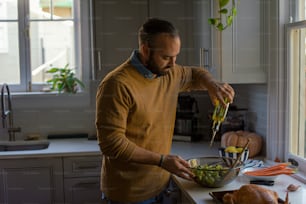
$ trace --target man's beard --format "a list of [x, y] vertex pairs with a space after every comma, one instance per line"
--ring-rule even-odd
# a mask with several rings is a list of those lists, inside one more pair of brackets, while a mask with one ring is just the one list
[[[157, 65], [153, 59], [152, 55], [150, 55], [148, 60], [146, 64], [147, 64], [147, 67], [152, 73], [158, 75], [156, 76], [161, 76], [166, 74], [168, 72], [166, 71], [160, 71], [164, 69], [159, 69], [158, 65]], [[167, 68], [171, 68], [169, 67], [164, 67]]]

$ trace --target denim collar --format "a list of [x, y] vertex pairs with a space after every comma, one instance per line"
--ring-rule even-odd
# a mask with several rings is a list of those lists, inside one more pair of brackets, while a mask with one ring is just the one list
[[139, 52], [138, 50], [134, 50], [132, 54], [131, 55], [131, 63], [138, 71], [140, 73], [146, 78], [152, 79], [154, 78], [154, 74], [144, 66], [141, 62], [139, 58]]

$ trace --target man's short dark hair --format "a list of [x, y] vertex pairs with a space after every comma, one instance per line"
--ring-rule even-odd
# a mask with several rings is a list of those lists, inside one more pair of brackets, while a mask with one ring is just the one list
[[173, 24], [168, 21], [156, 18], [150, 18], [143, 24], [139, 30], [138, 34], [139, 42], [140, 44], [147, 43], [148, 43], [149, 46], [152, 47], [154, 39], [155, 36], [159, 34], [164, 33], [168, 34], [174, 37], [178, 37], [179, 36], [179, 32], [178, 31], [174, 26]]

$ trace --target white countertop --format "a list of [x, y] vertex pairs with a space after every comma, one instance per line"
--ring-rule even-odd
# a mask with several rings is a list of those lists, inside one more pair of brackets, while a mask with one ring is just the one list
[[[216, 203], [213, 199], [209, 194], [209, 192], [218, 191], [223, 191], [234, 190], [238, 189], [243, 185], [249, 183], [249, 179], [242, 175], [238, 175], [237, 179], [223, 187], [219, 188], [206, 188], [199, 185], [194, 182], [185, 180], [174, 175], [173, 178], [176, 183], [190, 203], [201, 204], [214, 204]], [[215, 142], [213, 148], [209, 147], [209, 142], [189, 143], [191, 142], [174, 142], [173, 144], [172, 153], [177, 154], [181, 156], [186, 159], [193, 157], [208, 156], [218, 156], [218, 148], [221, 144], [219, 142]], [[276, 191], [281, 199], [285, 200], [286, 193], [286, 189], [289, 184], [294, 184], [301, 185], [301, 187], [298, 191], [289, 193], [289, 200], [291, 204], [300, 204], [305, 203], [306, 197], [306, 186], [302, 183], [290, 176], [284, 175], [279, 175], [275, 181], [274, 186], [261, 186], [275, 191]]]
[[[14, 158], [37, 157], [69, 156], [96, 155], [101, 155], [97, 140], [89, 140], [86, 138], [79, 138], [77, 139], [53, 139], [49, 140], [50, 143], [48, 148], [39, 150], [34, 150], [12, 151], [0, 151], [0, 159]], [[209, 148], [207, 142], [200, 142], [196, 143], [186, 142], [178, 142], [174, 141], [173, 144], [171, 153], [179, 155], [186, 159], [192, 157], [196, 156], [213, 155], [219, 154], [217, 148]], [[220, 146], [216, 142], [215, 147]]]
[[[22, 151], [6, 151], [0, 152], [0, 159], [9, 159], [16, 158], [14, 159], [24, 158], [43, 157], [84, 156], [97, 155], [101, 155], [100, 149], [96, 140], [87, 140], [87, 138], [81, 138], [79, 139], [53, 139], [51, 140], [48, 148], [40, 150]], [[193, 182], [189, 181], [173, 176], [174, 180], [181, 190], [191, 203], [202, 204], [211, 204], [215, 203], [212, 198], [208, 193], [214, 191], [232, 190], [237, 189], [242, 185], [248, 183], [248, 179], [243, 176], [238, 176], [238, 178], [229, 184], [221, 188], [205, 188]], [[193, 157], [206, 156], [217, 156], [220, 143], [215, 142], [213, 148], [209, 147], [209, 142], [186, 142], [174, 141], [172, 147], [171, 154], [176, 154], [186, 159]], [[285, 190], [288, 185], [292, 183], [295, 184], [299, 184], [303, 187], [296, 192], [289, 193], [289, 197], [291, 204], [300, 204], [302, 200], [306, 200], [306, 191], [305, 184], [300, 183], [295, 179], [289, 176], [282, 175], [277, 178], [273, 187], [266, 187], [270, 188], [278, 193], [280, 198], [285, 199]]]
[[[238, 175], [237, 179], [223, 187], [219, 188], [206, 188], [199, 185], [194, 182], [185, 180], [175, 176], [172, 177], [185, 196], [191, 203], [198, 204], [215, 204], [215, 202], [208, 192], [223, 191], [234, 190], [238, 189], [243, 185], [249, 183], [249, 179], [242, 175]], [[300, 204], [305, 203], [306, 197], [306, 189], [305, 185], [293, 178], [289, 176], [285, 175], [279, 175], [275, 181], [274, 186], [261, 186], [269, 189], [276, 191], [281, 199], [285, 200], [286, 194], [286, 189], [289, 184], [296, 184], [302, 186], [295, 192], [289, 192], [289, 200], [291, 204]]]
[[78, 139], [55, 139], [49, 140], [50, 144], [49, 144], [48, 148], [39, 150], [34, 150], [12, 151], [0, 151], [0, 159], [21, 158], [45, 157], [64, 156], [80, 156], [97, 155], [101, 155], [101, 153], [98, 144], [96, 140], [89, 140], [86, 138], [82, 138]]

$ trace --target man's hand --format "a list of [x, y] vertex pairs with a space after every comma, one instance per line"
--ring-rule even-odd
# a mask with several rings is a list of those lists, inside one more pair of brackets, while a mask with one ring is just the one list
[[221, 104], [223, 104], [225, 107], [226, 105], [225, 99], [227, 99], [229, 103], [232, 103], [235, 95], [235, 91], [234, 90], [229, 84], [225, 83], [214, 82], [214, 85], [209, 87], [208, 92], [212, 102], [215, 105], [217, 99]]
[[174, 174], [182, 178], [189, 180], [193, 180], [193, 179], [195, 175], [190, 170], [188, 162], [179, 156], [175, 155], [165, 155], [164, 158], [163, 163], [162, 161], [161, 167], [173, 174]]

